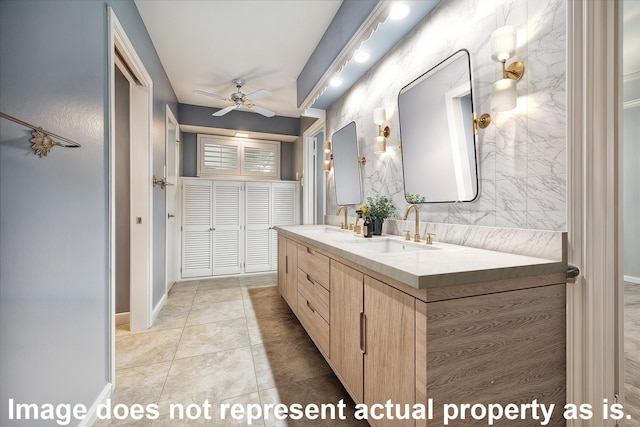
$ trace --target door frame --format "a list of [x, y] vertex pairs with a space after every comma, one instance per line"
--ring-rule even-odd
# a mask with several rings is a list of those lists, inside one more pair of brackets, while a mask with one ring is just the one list
[[621, 119], [621, 85], [622, 81], [621, 56], [621, 3], [600, 0], [587, 2], [568, 2], [567, 83], [568, 189], [568, 262], [580, 268], [580, 274], [575, 283], [567, 285], [567, 401], [571, 403], [590, 403], [594, 413], [591, 420], [568, 421], [569, 426], [613, 426], [615, 421], [602, 419], [602, 404], [604, 399], [613, 404], [619, 395], [621, 365], [618, 356], [620, 322], [618, 306], [620, 299], [622, 263], [621, 251], [620, 166], [619, 140]]
[[[179, 194], [179, 187], [177, 180], [179, 173], [180, 151], [179, 147], [180, 141], [180, 130], [178, 122], [169, 105], [166, 105], [165, 132], [165, 174], [164, 179], [167, 180], [168, 168], [168, 163], [167, 158], [170, 151], [169, 130], [170, 123], [175, 127], [174, 155], [175, 161], [175, 170], [176, 182], [169, 183], [175, 187], [175, 191]], [[172, 285], [169, 275], [169, 266], [170, 262], [169, 255], [169, 224], [168, 217], [165, 226], [165, 294], [168, 293]], [[175, 270], [178, 274], [176, 280], [180, 277], [179, 270], [180, 272], [181, 246], [179, 233], [176, 233], [175, 240], [176, 247], [175, 249], [177, 257], [174, 264]], [[179, 210], [179, 195], [177, 194], [175, 213], [176, 231], [178, 231], [180, 216], [177, 211]], [[169, 197], [165, 197], [165, 212], [170, 214], [169, 207]]]
[[[124, 62], [130, 69], [131, 74], [139, 81], [141, 85], [131, 85], [130, 97], [131, 109], [131, 164], [135, 163], [135, 168], [131, 167], [131, 255], [136, 257], [131, 263], [131, 282], [130, 327], [132, 331], [146, 329], [151, 325], [152, 295], [151, 289], [152, 279], [152, 232], [153, 228], [151, 181], [152, 147], [153, 82], [127, 36], [112, 8], [107, 6], [108, 26], [108, 73], [109, 98], [108, 103], [108, 134], [109, 240], [109, 316], [111, 325], [110, 348], [111, 384], [115, 382], [115, 185], [115, 164], [114, 160], [115, 136], [115, 48], [120, 53]], [[136, 224], [136, 217], [141, 217], [141, 224]]]
[[[315, 224], [317, 220], [316, 215], [317, 210], [316, 203], [316, 193], [318, 185], [314, 171], [316, 163], [314, 158], [318, 153], [318, 147], [313, 148], [313, 141], [316, 134], [322, 131], [326, 136], [325, 123], [325, 119], [320, 117], [303, 133], [303, 175], [302, 179], [303, 197], [303, 213], [302, 224]], [[327, 213], [326, 212], [325, 202], [323, 205], [323, 214]]]

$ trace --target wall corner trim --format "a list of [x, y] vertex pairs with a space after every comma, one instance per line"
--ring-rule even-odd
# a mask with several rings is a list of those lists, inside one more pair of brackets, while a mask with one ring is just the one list
[[101, 392], [87, 411], [87, 416], [77, 425], [80, 427], [89, 427], [93, 425], [97, 419], [97, 410], [100, 405], [106, 402], [113, 392], [114, 386], [112, 383], [107, 383]]

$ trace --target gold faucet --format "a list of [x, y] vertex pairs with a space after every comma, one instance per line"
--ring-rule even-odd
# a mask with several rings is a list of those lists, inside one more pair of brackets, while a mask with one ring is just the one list
[[356, 215], [356, 219], [354, 229], [354, 233], [356, 234], [360, 234], [361, 230], [360, 229], [360, 225], [359, 227], [358, 222], [360, 218], [360, 216], [358, 215]]
[[348, 218], [347, 220], [348, 211], [347, 207], [345, 205], [341, 205], [336, 213], [336, 215], [339, 215], [342, 210], [344, 210], [344, 221], [341, 226], [341, 229], [348, 229]]
[[415, 210], [415, 227], [414, 242], [420, 242], [419, 225], [419, 209], [417, 205], [413, 204], [409, 205], [406, 211], [403, 220], [407, 220], [409, 214], [411, 209], [414, 208]]

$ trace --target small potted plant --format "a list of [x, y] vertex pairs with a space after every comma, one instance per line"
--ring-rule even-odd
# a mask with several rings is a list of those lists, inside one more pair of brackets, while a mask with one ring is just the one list
[[391, 198], [384, 196], [378, 196], [372, 197], [367, 197], [366, 215], [370, 217], [373, 222], [373, 235], [382, 235], [382, 228], [384, 220], [395, 214], [396, 208]]

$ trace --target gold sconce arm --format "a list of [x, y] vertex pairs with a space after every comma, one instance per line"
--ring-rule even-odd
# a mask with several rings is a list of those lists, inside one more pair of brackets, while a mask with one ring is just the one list
[[491, 122], [491, 116], [487, 113], [482, 114], [478, 119], [476, 115], [475, 111], [472, 115], [473, 127], [474, 134], [477, 135], [478, 133], [478, 128], [482, 128], [483, 129], [487, 127], [488, 127]]

